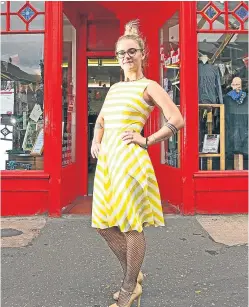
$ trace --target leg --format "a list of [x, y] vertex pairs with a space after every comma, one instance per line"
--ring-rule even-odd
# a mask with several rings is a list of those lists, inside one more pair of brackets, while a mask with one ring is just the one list
[[[120, 293], [117, 305], [120, 307], [126, 306], [127, 305], [136, 286], [137, 282], [137, 278], [143, 262], [145, 254], [146, 244], [144, 234], [143, 232], [140, 233], [136, 231], [131, 231], [124, 234], [126, 238], [127, 246], [127, 269], [125, 277]], [[122, 291], [122, 288], [125, 290], [127, 291]]]
[[101, 229], [97, 229], [97, 231], [106, 241], [108, 245], [117, 257], [121, 265], [123, 270], [124, 276], [126, 275], [127, 265], [127, 257], [126, 259], [127, 248], [126, 239], [124, 235], [119, 229], [118, 227], [111, 227], [113, 228]]

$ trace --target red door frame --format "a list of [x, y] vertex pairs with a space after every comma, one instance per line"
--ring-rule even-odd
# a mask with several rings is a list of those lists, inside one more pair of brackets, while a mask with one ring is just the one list
[[61, 215], [62, 197], [61, 197], [62, 159], [62, 135], [61, 131], [62, 119], [62, 91], [61, 87], [62, 81], [62, 53], [63, 31], [63, 2], [57, 1], [46, 1], [46, 26], [45, 45], [44, 78], [45, 84], [44, 88], [45, 110], [45, 119], [44, 123], [45, 127], [45, 137], [44, 160], [45, 170], [47, 170], [50, 175], [49, 184], [49, 205], [48, 212], [50, 216], [57, 217]]
[[181, 159], [181, 166], [182, 172], [181, 176], [182, 184], [182, 205], [180, 209], [182, 214], [195, 214], [195, 187], [193, 178], [193, 174], [198, 171], [198, 157], [199, 153], [198, 148], [198, 128], [198, 82], [197, 59], [196, 17], [196, 2], [192, 1], [187, 1], [185, 2], [181, 2], [180, 7], [180, 27], [181, 47], [180, 51], [181, 73], [181, 111], [185, 121], [185, 126], [181, 138], [181, 146], [182, 150]]

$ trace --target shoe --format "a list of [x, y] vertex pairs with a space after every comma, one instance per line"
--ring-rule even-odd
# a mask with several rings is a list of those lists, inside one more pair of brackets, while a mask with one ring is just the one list
[[[143, 273], [140, 271], [137, 278], [137, 283], [142, 284], [144, 277]], [[118, 291], [113, 294], [113, 299], [117, 301], [118, 301], [119, 296], [119, 292], [121, 291]]]
[[[125, 307], [131, 307], [135, 300], [137, 300], [137, 307], [140, 307], [141, 301], [142, 290], [142, 286], [138, 283], [137, 284], [128, 303]], [[119, 307], [116, 303], [109, 306], [110, 307]], [[127, 292], [127, 291], [122, 288], [121, 289], [122, 291]]]

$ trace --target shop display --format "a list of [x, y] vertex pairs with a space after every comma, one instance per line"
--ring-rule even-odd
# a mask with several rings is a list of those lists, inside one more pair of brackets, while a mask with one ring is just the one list
[[218, 68], [213, 65], [208, 63], [208, 59], [207, 55], [203, 55], [199, 57], [200, 62], [198, 66], [199, 78], [199, 103], [204, 104], [212, 104], [223, 103], [223, 99], [221, 86], [220, 75], [218, 69]]
[[[225, 133], [224, 110], [225, 112], [224, 104], [199, 104], [199, 113], [202, 117], [203, 122], [206, 124], [202, 126], [203, 138], [199, 155], [200, 159], [200, 170], [214, 170], [216, 169], [225, 170], [226, 161], [225, 158]], [[219, 117], [219, 121], [217, 121], [217, 116]]]
[[225, 117], [226, 141], [226, 152], [227, 158], [230, 163], [230, 168], [240, 160], [239, 166], [236, 166], [237, 169], [243, 169], [243, 160], [248, 160], [248, 97], [247, 93], [242, 90], [242, 81], [240, 77], [235, 77], [232, 81], [231, 88], [232, 86], [232, 90], [227, 93], [224, 97], [224, 102], [226, 110]]
[[[230, 170], [236, 169], [239, 170], [248, 169], [248, 70], [247, 65], [248, 43], [248, 39], [247, 35], [231, 33], [223, 34], [205, 34], [201, 34], [201, 40], [199, 43], [199, 62], [198, 66], [199, 82], [199, 142], [200, 170], [224, 170], [221, 164], [220, 157], [208, 157], [204, 158], [203, 147], [205, 148], [205, 138], [209, 135], [220, 135], [220, 146], [222, 145], [221, 130], [221, 121], [224, 122], [224, 142], [225, 146], [224, 153], [225, 169]], [[215, 108], [216, 104], [224, 104], [224, 116], [220, 113], [222, 108]], [[201, 106], [207, 104], [207, 108]], [[209, 125], [212, 121], [212, 126]]]

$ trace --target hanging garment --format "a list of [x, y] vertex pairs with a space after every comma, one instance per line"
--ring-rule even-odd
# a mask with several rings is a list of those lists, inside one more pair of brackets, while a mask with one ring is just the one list
[[147, 78], [132, 82], [120, 82], [112, 86], [108, 93], [102, 109], [104, 120], [104, 134], [101, 143], [101, 148], [99, 153], [94, 182], [92, 214], [92, 227], [103, 229], [116, 226], [123, 232], [134, 230], [141, 232], [144, 226], [164, 226], [164, 222], [159, 191], [157, 182], [148, 151], [136, 144], [131, 144], [127, 145], [121, 138], [121, 133], [127, 130], [135, 130], [140, 134], [153, 108], [146, 103], [143, 98], [143, 94], [150, 81]]
[[[229, 156], [236, 153], [248, 154], [248, 95], [246, 95], [242, 101], [241, 96], [238, 96], [237, 100], [234, 99], [229, 95], [224, 96], [225, 114], [225, 133], [226, 137], [225, 142], [226, 152]], [[232, 96], [236, 98], [236, 95]], [[241, 92], [245, 94], [245, 92]]]
[[220, 77], [219, 73], [218, 68], [208, 63], [204, 64], [200, 62], [198, 66], [199, 70], [199, 102], [203, 104], [203, 101], [207, 101], [211, 104], [223, 103], [222, 89], [221, 86]]

